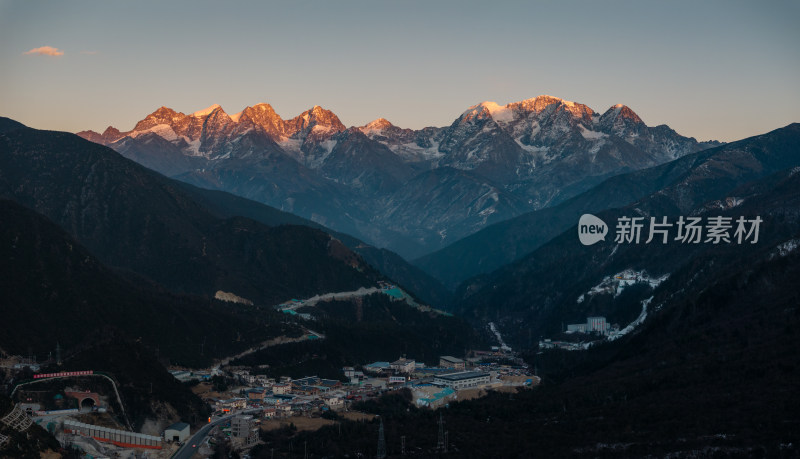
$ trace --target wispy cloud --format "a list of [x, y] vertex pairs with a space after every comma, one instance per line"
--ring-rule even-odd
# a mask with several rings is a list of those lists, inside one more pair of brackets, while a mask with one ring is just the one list
[[95, 55], [99, 53], [96, 51], [89, 51], [83, 50], [85, 51], [81, 51], [81, 54], [90, 55]]
[[27, 55], [41, 55], [45, 56], [58, 57], [64, 55], [64, 52], [55, 47], [47, 46], [42, 46], [44, 47], [34, 48], [22, 54]]

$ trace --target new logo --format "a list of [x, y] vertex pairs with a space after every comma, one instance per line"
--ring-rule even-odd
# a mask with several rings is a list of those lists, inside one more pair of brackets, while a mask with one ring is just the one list
[[602, 240], [605, 240], [605, 237], [608, 232], [608, 227], [603, 220], [591, 214], [585, 214], [580, 217], [578, 227], [578, 233], [580, 241], [583, 245], [590, 246]]

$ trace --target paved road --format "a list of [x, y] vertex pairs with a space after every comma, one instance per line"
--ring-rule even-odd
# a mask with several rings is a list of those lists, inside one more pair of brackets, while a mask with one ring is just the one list
[[186, 441], [184, 445], [172, 456], [172, 459], [190, 459], [197, 451], [212, 429], [216, 426], [224, 423], [237, 415], [253, 413], [260, 410], [247, 410], [237, 413], [227, 415], [215, 420], [210, 423], [205, 425]]
[[321, 301], [327, 301], [333, 299], [349, 299], [357, 297], [366, 296], [383, 290], [379, 287], [372, 287], [368, 288], [362, 287], [355, 291], [339, 292], [328, 293], [320, 295], [316, 295], [310, 298], [302, 300], [297, 303], [293, 303], [281, 309], [284, 310], [294, 310], [304, 306], [312, 306]]

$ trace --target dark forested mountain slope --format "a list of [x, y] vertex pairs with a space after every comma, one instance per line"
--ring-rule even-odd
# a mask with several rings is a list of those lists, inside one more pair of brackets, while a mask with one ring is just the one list
[[[2, 307], [3, 320], [0, 324], [0, 348], [11, 354], [26, 354], [30, 351], [42, 356], [53, 350], [57, 344], [66, 350], [82, 345], [93, 335], [109, 329], [118, 330], [130, 339], [139, 339], [175, 362], [192, 365], [207, 363], [211, 357], [227, 355], [273, 336], [283, 334], [280, 316], [268, 310], [257, 312], [255, 308], [242, 305], [234, 308], [219, 302], [197, 296], [175, 295], [152, 283], [140, 279], [126, 279], [100, 262], [79, 243], [46, 218], [12, 201], [0, 200], [0, 212], [4, 217], [0, 223], [0, 259], [5, 261], [0, 265], [3, 296]], [[206, 341], [206, 348], [201, 350], [198, 344]]]
[[438, 307], [445, 307], [451, 301], [451, 292], [438, 281], [420, 269], [414, 266], [392, 251], [376, 248], [350, 235], [330, 230], [320, 224], [266, 205], [225, 192], [196, 187], [188, 184], [180, 183], [181, 188], [195, 200], [215, 215], [222, 218], [237, 216], [246, 217], [270, 226], [285, 225], [299, 225], [318, 228], [335, 237], [360, 256], [369, 264], [428, 304]]
[[[578, 323], [593, 315], [607, 316], [610, 322], [618, 322], [622, 328], [642, 310], [641, 302], [647, 299], [652, 308], [668, 308], [670, 303], [691, 299], [689, 287], [709, 283], [737, 267], [772, 259], [778, 253], [792, 251], [800, 232], [800, 176], [794, 167], [729, 190], [728, 196], [700, 204], [690, 211], [683, 211], [666, 193], [659, 193], [624, 208], [601, 212], [597, 215], [611, 226], [606, 241], [590, 246], [580, 245], [575, 226], [520, 260], [490, 274], [474, 278], [462, 285], [460, 292], [460, 311], [473, 317], [497, 320], [519, 345], [534, 346], [542, 335], [551, 336], [559, 332], [565, 323]], [[668, 243], [663, 244], [659, 235], [652, 243], [646, 243], [650, 215], [660, 220], [664, 216], [674, 223], [683, 215], [701, 218], [702, 226], [707, 227], [709, 217], [731, 217], [730, 242], [710, 243], [705, 232], [700, 243], [686, 243], [676, 240], [677, 228], [673, 227]], [[640, 243], [617, 243], [613, 241], [616, 221], [623, 216], [641, 216], [649, 220]], [[734, 236], [738, 226], [735, 222], [740, 216], [750, 220], [761, 218], [758, 243], [738, 242]], [[629, 291], [616, 288], [609, 293], [603, 292], [604, 286], [620, 283], [615, 276], [632, 277], [624, 271], [646, 274], [652, 280], [663, 278], [648, 286], [644, 283]], [[780, 287], [792, 292], [796, 285], [787, 285]]]
[[703, 202], [724, 197], [726, 192], [748, 181], [800, 164], [800, 125], [794, 124], [771, 132], [694, 154], [654, 167], [616, 176], [571, 199], [554, 206], [525, 214], [490, 226], [443, 249], [419, 259], [413, 262], [452, 288], [470, 277], [492, 271], [525, 256], [576, 223], [581, 215], [627, 205], [654, 193], [666, 194], [681, 210], [688, 210]]
[[262, 303], [276, 303], [287, 299], [332, 291], [352, 290], [373, 284], [381, 275], [337, 240], [319, 230], [305, 227], [269, 227], [244, 218], [220, 219], [191, 198], [177, 183], [120, 156], [112, 150], [84, 140], [72, 134], [18, 128], [0, 135], [0, 195], [17, 201], [52, 219], [107, 264], [139, 273], [173, 290], [212, 296], [219, 289]]

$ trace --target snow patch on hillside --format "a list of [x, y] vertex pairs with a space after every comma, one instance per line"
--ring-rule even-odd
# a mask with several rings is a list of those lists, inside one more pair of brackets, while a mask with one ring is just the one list
[[158, 135], [166, 140], [171, 141], [177, 140], [179, 137], [168, 124], [158, 124], [146, 130], [142, 131], [133, 131], [130, 135], [130, 137], [134, 138], [147, 133], [154, 133]]
[[334, 128], [331, 126], [316, 124], [318, 125], [314, 125], [311, 131], [311, 132], [316, 133], [326, 133], [332, 129]]
[[300, 163], [304, 162], [303, 154], [301, 148], [303, 142], [301, 139], [291, 138], [281, 138], [277, 143], [283, 150]]
[[327, 150], [328, 154], [330, 154], [336, 145], [338, 141], [333, 139], [329, 139], [319, 144], [321, 145], [320, 146], [326, 150]]
[[646, 299], [641, 302], [642, 306], [642, 309], [639, 316], [636, 319], [623, 329], [616, 333], [608, 337], [608, 341], [613, 341], [619, 338], [628, 334], [643, 323], [647, 317], [647, 311], [648, 305], [652, 302], [653, 298], [652, 296]]
[[501, 335], [494, 322], [489, 322], [489, 327], [491, 331], [495, 336], [496, 337], [501, 349], [504, 351], [511, 351], [511, 349], [504, 341]]
[[653, 290], [669, 278], [669, 273], [663, 275], [658, 277], [651, 277], [645, 270], [640, 270], [626, 269], [611, 276], [607, 276], [599, 283], [586, 292], [585, 295], [591, 296], [599, 294], [613, 294], [615, 298], [620, 295], [624, 290], [628, 286], [640, 283], [648, 283]]
[[193, 140], [186, 136], [182, 136], [182, 139], [188, 144], [189, 156], [200, 156], [200, 150], [201, 142], [200, 138]]
[[776, 248], [776, 252], [772, 254], [770, 258], [774, 258], [776, 256], [784, 257], [788, 255], [797, 249], [800, 245], [800, 239], [793, 239], [780, 244]]
[[587, 128], [582, 125], [577, 125], [583, 138], [587, 140], [595, 140], [607, 137], [607, 134], [587, 129]]
[[222, 300], [220, 301], [230, 302], [249, 305], [253, 305], [252, 301], [234, 294], [235, 293], [225, 292], [220, 290], [215, 293], [215, 299]]
[[516, 143], [524, 150], [531, 153], [540, 153], [548, 151], [549, 147], [529, 145], [522, 143], [521, 137], [515, 139]]

